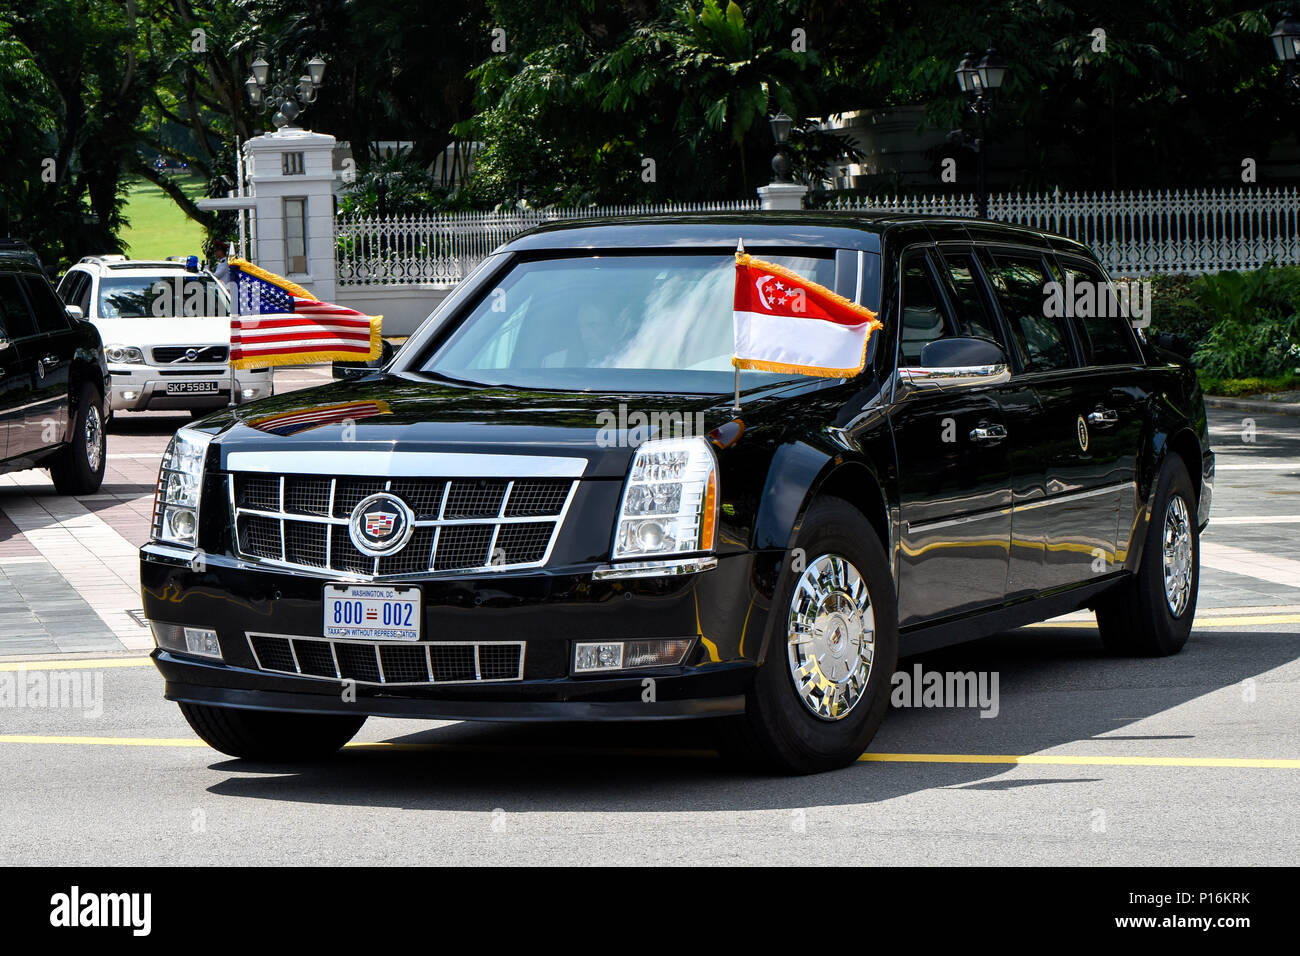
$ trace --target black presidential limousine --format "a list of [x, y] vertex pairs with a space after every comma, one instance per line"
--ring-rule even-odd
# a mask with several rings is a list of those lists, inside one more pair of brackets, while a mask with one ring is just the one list
[[[1021, 228], [964, 220], [776, 213], [573, 222], [530, 231], [486, 258], [382, 371], [222, 412], [177, 432], [162, 462], [152, 540], [142, 549], [142, 594], [167, 692], [207, 743], [233, 756], [274, 760], [316, 756], [342, 746], [370, 715], [453, 719], [568, 720], [707, 718], [726, 749], [780, 770], [803, 773], [848, 764], [864, 750], [884, 716], [897, 656], [1092, 607], [1104, 646], [1120, 654], [1177, 653], [1189, 635], [1198, 587], [1199, 533], [1209, 517], [1214, 471], [1201, 392], [1189, 364], [1136, 331], [1095, 258], [1079, 243]], [[782, 265], [879, 313], [864, 372], [848, 381], [746, 370], [733, 408], [732, 329], [733, 253], [740, 238], [751, 255]]]

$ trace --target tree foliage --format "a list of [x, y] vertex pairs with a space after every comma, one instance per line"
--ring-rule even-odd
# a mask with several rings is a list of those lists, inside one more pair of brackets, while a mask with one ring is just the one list
[[[1226, 0], [990, 0], [977, 4], [956, 0], [446, 0], [437, 4], [375, 0], [0, 0], [0, 225], [30, 238], [54, 261], [115, 249], [126, 185], [134, 175], [154, 180], [212, 233], [228, 228], [220, 217], [202, 212], [152, 166], [158, 156], [185, 163], [207, 180], [209, 196], [222, 194], [235, 180], [235, 143], [269, 128], [268, 116], [248, 106], [242, 84], [260, 50], [275, 65], [320, 54], [328, 63], [324, 86], [303, 120], [352, 144], [362, 176], [352, 204], [367, 209], [380, 175], [401, 201], [440, 207], [748, 198], [770, 175], [769, 115], [782, 109], [800, 122], [789, 146], [798, 176], [815, 185], [819, 169], [847, 149], [809, 120], [849, 111], [921, 104], [938, 129], [952, 129], [968, 118], [951, 72], [964, 53], [995, 47], [1011, 67], [990, 127], [995, 141], [993, 187], [1131, 188], [1238, 183], [1243, 158], [1265, 163], [1294, 134], [1296, 104], [1287, 97], [1266, 37], [1283, 5], [1241, 7]], [[480, 143], [471, 181], [449, 191], [423, 173], [449, 144]], [[408, 154], [392, 169], [370, 146], [385, 140], [411, 143]]]

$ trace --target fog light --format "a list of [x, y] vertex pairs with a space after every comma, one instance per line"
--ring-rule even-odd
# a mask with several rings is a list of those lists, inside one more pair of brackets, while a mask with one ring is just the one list
[[623, 642], [592, 643], [580, 642], [575, 645], [574, 673], [586, 673], [681, 664], [692, 643], [692, 638], [659, 640], [638, 640]]
[[124, 401], [134, 401], [139, 397], [139, 393], [135, 391], [122, 391], [122, 397]]
[[222, 655], [216, 632], [210, 629], [193, 628], [187, 627], [183, 629], [187, 651], [192, 654], [221, 659]]
[[256, 397], [258, 393], [258, 389], [254, 388], [245, 388], [241, 390], [241, 398], [248, 399]]
[[195, 656], [208, 657], [221, 660], [223, 657], [216, 632], [210, 629], [187, 627], [180, 625], [151, 621], [150, 624], [156, 644], [161, 648]]
[[618, 669], [622, 666], [623, 647], [622, 643], [577, 643], [576, 648], [574, 671], [578, 673]]

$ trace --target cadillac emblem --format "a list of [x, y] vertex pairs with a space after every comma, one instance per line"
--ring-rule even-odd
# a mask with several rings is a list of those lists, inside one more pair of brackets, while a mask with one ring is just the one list
[[402, 499], [388, 492], [381, 492], [363, 499], [352, 511], [348, 523], [349, 537], [358, 550], [369, 557], [382, 557], [399, 552], [411, 538], [414, 530], [414, 514]]

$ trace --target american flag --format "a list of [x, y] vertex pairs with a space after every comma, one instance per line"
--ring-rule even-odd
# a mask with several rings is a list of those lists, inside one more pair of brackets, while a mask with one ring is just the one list
[[317, 300], [311, 293], [292, 282], [242, 259], [232, 258], [230, 262], [230, 280], [234, 286], [236, 312], [231, 321], [230, 362], [237, 369], [289, 364], [336, 361], [367, 361], [377, 357], [383, 347], [380, 335], [381, 316], [371, 316], [334, 304]]

